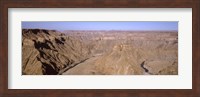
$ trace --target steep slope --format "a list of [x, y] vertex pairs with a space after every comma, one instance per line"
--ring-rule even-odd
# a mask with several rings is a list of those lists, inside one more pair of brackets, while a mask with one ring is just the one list
[[96, 61], [95, 66], [97, 70], [104, 74], [117, 74], [115, 75], [122, 74], [126, 74], [124, 75], [131, 74], [142, 74], [143, 72], [143, 70], [138, 63], [137, 55], [135, 50], [137, 50], [132, 47], [133, 46], [127, 45], [120, 44], [122, 45], [118, 45], [114, 46], [112, 52], [109, 53], [102, 56]]
[[22, 32], [23, 37], [22, 42], [22, 61], [23, 65], [22, 66], [23, 74], [50, 74], [58, 74], [59, 71], [64, 68], [76, 62], [78, 62], [87, 58], [88, 54], [88, 50], [83, 43], [79, 40], [75, 38], [71, 37], [69, 37], [59, 32], [53, 30], [33, 29], [23, 29]]

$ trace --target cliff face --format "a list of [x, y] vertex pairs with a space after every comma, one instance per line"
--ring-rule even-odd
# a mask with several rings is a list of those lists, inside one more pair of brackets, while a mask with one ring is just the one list
[[79, 75], [84, 74], [109, 74], [114, 75], [129, 74], [133, 75], [156, 74], [160, 74], [164, 75], [169, 74], [178, 74], [178, 34], [175, 32], [142, 32], [120, 31], [65, 31], [65, 34], [53, 30], [33, 29], [23, 29], [22, 32], [23, 39], [22, 40], [22, 69], [23, 74], [40, 75], [44, 74], [48, 75], [65, 74]]
[[51, 30], [31, 29], [23, 29], [22, 34], [23, 37], [22, 42], [22, 66], [23, 74], [34, 74], [32, 75], [39, 74], [58, 74], [59, 71], [64, 68], [76, 62], [78, 62], [87, 58], [88, 52], [89, 54], [87, 47], [79, 40], [75, 38], [69, 37], [61, 33]]

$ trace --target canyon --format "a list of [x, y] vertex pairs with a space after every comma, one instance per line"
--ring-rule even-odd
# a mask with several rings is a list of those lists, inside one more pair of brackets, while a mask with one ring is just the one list
[[41, 29], [22, 29], [22, 74], [25, 75], [178, 75], [178, 32], [174, 31], [132, 31], [110, 30], [71, 30], [61, 31]]

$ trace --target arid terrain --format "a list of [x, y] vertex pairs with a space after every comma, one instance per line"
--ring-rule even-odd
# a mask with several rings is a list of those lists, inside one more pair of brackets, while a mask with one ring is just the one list
[[122, 31], [112, 30], [106, 31], [102, 30], [94, 31], [90, 30], [86, 31], [81, 30], [69, 30], [61, 32], [55, 30], [33, 29], [22, 29], [22, 74], [25, 75], [178, 75], [178, 33], [173, 31]]

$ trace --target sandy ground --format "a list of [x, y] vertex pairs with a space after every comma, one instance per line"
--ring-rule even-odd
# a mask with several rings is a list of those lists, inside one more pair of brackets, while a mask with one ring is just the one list
[[97, 74], [99, 73], [95, 71], [95, 65], [94, 65], [96, 60], [100, 57], [99, 56], [95, 56], [90, 58], [84, 62], [79, 64], [73, 68], [72, 68], [67, 71], [62, 74], [64, 75], [90, 75]]

